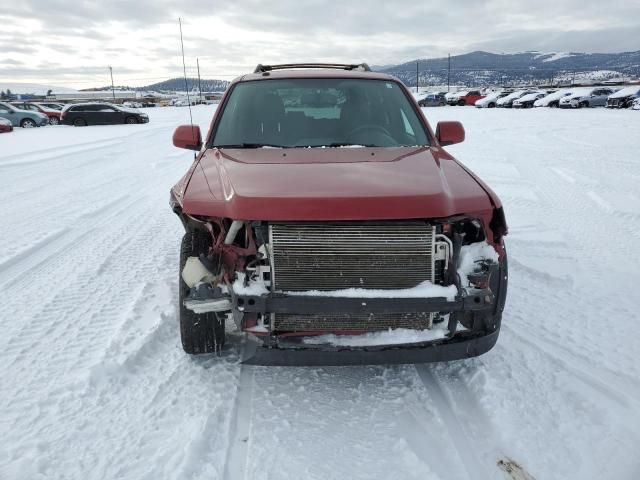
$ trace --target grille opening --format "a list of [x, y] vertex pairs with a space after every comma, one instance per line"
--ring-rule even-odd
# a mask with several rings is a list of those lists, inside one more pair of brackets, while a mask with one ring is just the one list
[[435, 282], [433, 254], [436, 228], [423, 221], [401, 222], [272, 223], [270, 227], [271, 267], [274, 290], [281, 291], [335, 290], [348, 288], [393, 289], [411, 288], [426, 280]]
[[382, 331], [401, 328], [414, 329], [427, 329], [432, 327], [434, 314], [425, 312], [412, 312], [399, 314], [275, 314], [273, 321], [273, 330], [278, 331], [297, 332], [321, 332], [347, 330]]

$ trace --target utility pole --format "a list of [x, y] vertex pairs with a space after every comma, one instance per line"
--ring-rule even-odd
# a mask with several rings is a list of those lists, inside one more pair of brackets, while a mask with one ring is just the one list
[[420, 62], [416, 61], [416, 93], [418, 93], [419, 89], [419, 63]]
[[109, 66], [111, 81], [112, 91], [112, 95], [114, 103], [115, 103], [116, 100], [115, 95], [115, 90], [113, 78], [113, 73], [112, 68], [113, 67]]
[[199, 64], [199, 60], [197, 57], [197, 69], [198, 79], [199, 95], [200, 103], [202, 103], [202, 95], [201, 84], [200, 73]]
[[451, 65], [451, 61], [450, 52], [448, 55], [448, 69], [447, 86], [447, 90], [449, 93], [450, 87], [450, 79]]

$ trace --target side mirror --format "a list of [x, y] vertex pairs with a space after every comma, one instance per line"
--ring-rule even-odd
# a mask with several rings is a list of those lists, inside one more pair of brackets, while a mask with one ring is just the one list
[[465, 130], [461, 123], [457, 121], [444, 121], [438, 123], [436, 129], [436, 137], [440, 146], [445, 146], [463, 142], [465, 138]]
[[183, 125], [176, 128], [173, 135], [173, 145], [177, 147], [197, 151], [201, 149], [202, 145], [202, 138], [199, 126]]

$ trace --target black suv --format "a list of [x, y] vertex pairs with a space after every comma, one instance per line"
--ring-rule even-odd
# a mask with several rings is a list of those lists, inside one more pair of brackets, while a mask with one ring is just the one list
[[85, 103], [81, 104], [73, 104], [66, 107], [62, 112], [61, 119], [61, 123], [68, 125], [78, 126], [97, 125], [131, 124], [148, 123], [149, 119], [147, 115], [136, 110], [126, 108], [108, 103]]

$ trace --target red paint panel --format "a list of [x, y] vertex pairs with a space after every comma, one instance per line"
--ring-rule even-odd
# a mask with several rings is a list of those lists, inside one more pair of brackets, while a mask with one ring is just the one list
[[189, 214], [245, 220], [303, 220], [316, 221], [339, 220], [372, 220], [445, 217], [457, 214], [492, 210], [492, 205], [488, 192], [459, 164], [439, 148], [398, 148], [390, 149], [368, 148], [346, 149], [244, 149], [219, 151], [215, 149], [206, 151], [194, 171], [183, 197], [183, 211]]

